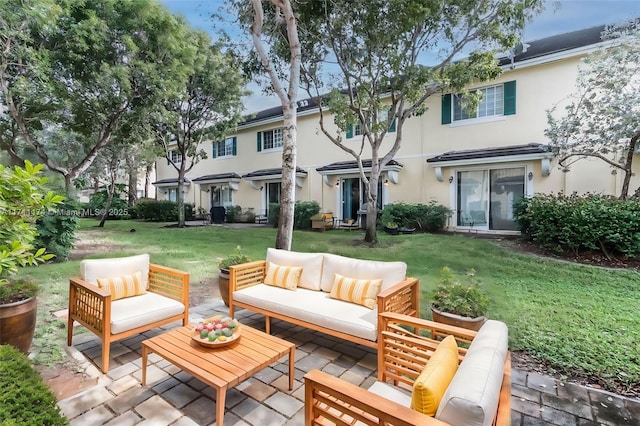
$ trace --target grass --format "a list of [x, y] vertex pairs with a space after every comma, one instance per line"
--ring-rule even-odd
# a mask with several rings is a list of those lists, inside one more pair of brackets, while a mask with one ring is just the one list
[[[510, 327], [510, 349], [524, 351], [562, 373], [569, 373], [597, 379], [610, 390], [619, 391], [620, 386], [638, 386], [640, 378], [640, 323], [637, 319], [637, 306], [640, 299], [640, 273], [628, 270], [612, 270], [560, 261], [507, 251], [493, 241], [456, 235], [419, 234], [399, 236], [379, 235], [380, 245], [373, 249], [361, 244], [362, 234], [342, 231], [317, 232], [295, 231], [292, 250], [308, 252], [329, 252], [352, 257], [380, 260], [399, 260], [407, 263], [409, 275], [420, 279], [423, 297], [421, 304], [422, 316], [429, 319], [429, 302], [425, 295], [433, 288], [442, 266], [449, 266], [454, 272], [461, 273], [473, 268], [491, 300], [487, 316], [503, 321]], [[262, 259], [275, 240], [275, 228], [252, 228], [236, 229], [221, 227], [162, 228], [162, 224], [121, 221], [108, 222], [104, 229], [96, 228], [94, 220], [82, 220], [80, 234], [85, 238], [114, 245], [116, 250], [90, 257], [110, 257], [148, 252], [153, 262], [189, 271], [194, 284], [217, 275], [217, 259], [233, 252], [238, 244], [253, 259]], [[68, 277], [79, 274], [79, 260], [62, 263], [45, 265], [23, 271], [43, 283], [45, 297], [41, 297], [40, 320], [44, 325], [45, 335], [37, 338], [36, 343], [58, 339], [64, 327], [49, 320], [49, 312], [67, 307]], [[55, 359], [55, 352], [47, 348], [44, 359]]]

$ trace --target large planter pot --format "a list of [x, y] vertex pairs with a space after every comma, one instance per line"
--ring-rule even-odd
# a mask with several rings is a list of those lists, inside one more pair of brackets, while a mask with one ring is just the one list
[[33, 339], [36, 322], [37, 312], [37, 300], [35, 296], [25, 300], [4, 305], [0, 305], [0, 344], [9, 344], [19, 349], [23, 353], [27, 355]]
[[229, 270], [225, 269], [219, 269], [219, 280], [218, 278], [219, 285], [219, 289], [221, 297], [223, 301], [228, 308], [229, 304]]
[[387, 234], [394, 235], [399, 235], [399, 231], [398, 228], [389, 228], [385, 226], [384, 229], [384, 230]]
[[487, 317], [483, 316], [474, 318], [461, 316], [459, 315], [441, 311], [437, 309], [432, 306], [431, 309], [432, 313], [432, 317], [434, 321], [450, 325], [477, 331], [479, 330], [481, 326], [485, 323]]

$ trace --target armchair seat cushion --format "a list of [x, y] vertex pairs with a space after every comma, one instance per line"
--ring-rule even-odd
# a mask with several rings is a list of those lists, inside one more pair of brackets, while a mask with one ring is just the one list
[[377, 309], [370, 309], [364, 306], [332, 298], [325, 292], [306, 289], [299, 287], [294, 291], [263, 284], [259, 284], [254, 286], [233, 292], [233, 297], [237, 302], [251, 305], [261, 309], [301, 320], [316, 325], [336, 330], [365, 339], [376, 341]]
[[141, 295], [112, 301], [111, 310], [111, 334], [117, 334], [173, 316], [180, 315], [185, 312], [185, 306], [181, 303], [175, 300], [150, 292]]
[[411, 403], [412, 399], [412, 395], [409, 391], [402, 388], [378, 381], [375, 381], [367, 390], [371, 392], [380, 396], [384, 398], [395, 402], [405, 407], [409, 407]]

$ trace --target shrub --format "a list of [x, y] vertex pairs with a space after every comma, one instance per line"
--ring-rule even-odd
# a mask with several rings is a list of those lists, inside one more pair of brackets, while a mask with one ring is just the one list
[[51, 211], [39, 219], [36, 223], [38, 234], [34, 242], [37, 247], [45, 247], [46, 251], [55, 255], [54, 261], [59, 262], [67, 260], [70, 250], [74, 248], [75, 232], [78, 226], [77, 217], [80, 211], [78, 202], [68, 199], [58, 205], [56, 211]]
[[241, 213], [242, 213], [242, 209], [240, 205], [235, 205], [237, 206], [227, 206], [225, 209], [225, 221], [229, 223], [232, 223], [239, 222]]
[[61, 413], [56, 404], [56, 399], [52, 392], [43, 382], [41, 377], [31, 366], [26, 356], [10, 345], [0, 345], [0, 389], [0, 424], [7, 425], [65, 425], [69, 423]]
[[540, 194], [517, 204], [515, 209], [516, 219], [523, 235], [545, 248], [557, 252], [568, 251], [578, 255], [581, 251], [601, 251], [608, 256], [613, 253], [636, 258], [640, 255], [640, 199], [622, 200], [599, 194], [588, 194], [581, 196], [574, 194], [568, 196], [561, 194]]
[[401, 228], [415, 228], [421, 232], [438, 232], [443, 230], [447, 223], [447, 219], [451, 214], [451, 210], [444, 206], [437, 204], [434, 200], [427, 204], [411, 204], [399, 203], [389, 204], [385, 206], [378, 222], [380, 224], [386, 224], [390, 222], [396, 223]]
[[[311, 217], [319, 212], [320, 210], [319, 204], [315, 201], [296, 201], [294, 207], [294, 229], [311, 229]], [[268, 223], [273, 224], [275, 228], [279, 222], [280, 204], [274, 203], [269, 204]]]
[[[138, 202], [134, 209], [136, 218], [154, 222], [172, 222], [178, 220], [178, 203], [171, 201], [147, 199], [143, 199]], [[195, 216], [195, 208], [193, 204], [185, 203], [184, 207], [185, 211], [185, 220], [192, 220]]]
[[[126, 201], [123, 197], [127, 198], [126, 186], [122, 184], [116, 184], [116, 187], [113, 199], [109, 208], [109, 214], [106, 218], [110, 220], [117, 219], [129, 219], [130, 217], [128, 213], [130, 209]], [[108, 192], [105, 188], [104, 190], [98, 191], [94, 193], [90, 196], [89, 206], [89, 210], [93, 216], [100, 216], [104, 210], [108, 197]]]
[[465, 283], [461, 282], [451, 271], [448, 267], [444, 266], [441, 271], [440, 276], [435, 288], [431, 294], [432, 306], [441, 311], [468, 317], [475, 318], [484, 315], [488, 306], [489, 300], [479, 286], [479, 282], [475, 278], [475, 271], [472, 269], [466, 273]]

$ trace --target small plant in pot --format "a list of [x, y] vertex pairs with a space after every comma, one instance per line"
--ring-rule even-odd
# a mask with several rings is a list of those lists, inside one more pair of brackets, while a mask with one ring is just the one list
[[387, 222], [384, 228], [385, 232], [386, 232], [391, 235], [398, 235], [399, 233], [398, 224], [395, 222]]
[[26, 354], [31, 344], [35, 327], [37, 303], [36, 298], [39, 288], [37, 284], [14, 276], [20, 267], [39, 264], [52, 258], [53, 254], [46, 254], [44, 248], [34, 248], [33, 243], [37, 235], [36, 220], [64, 199], [62, 197], [44, 190], [46, 178], [38, 176], [43, 166], [25, 161], [25, 168], [17, 167], [10, 168], [0, 165], [0, 338], [0, 344], [10, 344]]
[[431, 308], [434, 321], [475, 330], [479, 330], [486, 320], [485, 313], [489, 302], [488, 298], [480, 288], [480, 284], [475, 277], [475, 271], [472, 269], [466, 273], [463, 284], [448, 267], [442, 267], [439, 280], [431, 295], [432, 302]]
[[226, 306], [229, 306], [229, 266], [250, 262], [251, 260], [248, 256], [242, 253], [241, 246], [237, 246], [235, 253], [229, 255], [219, 260], [218, 266], [220, 271], [219, 276], [219, 290], [222, 298]]

